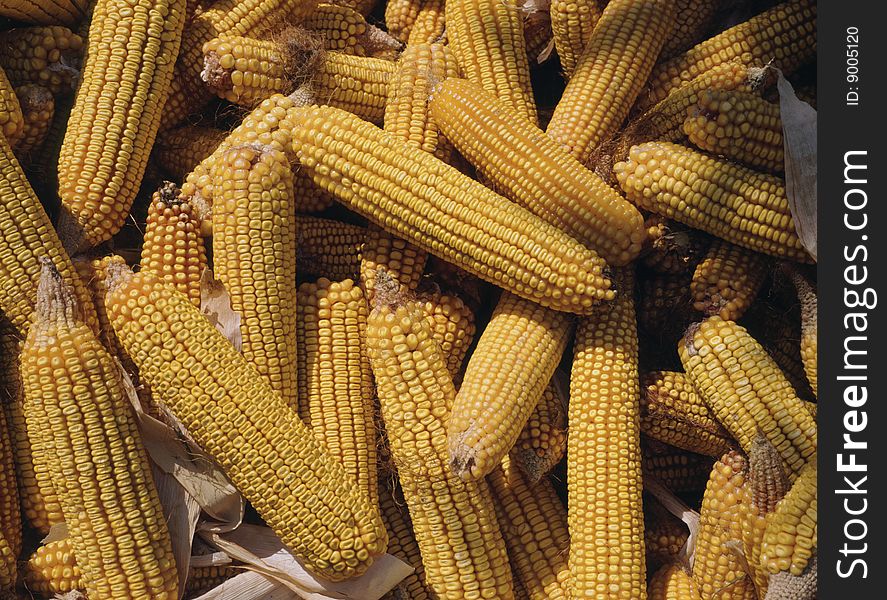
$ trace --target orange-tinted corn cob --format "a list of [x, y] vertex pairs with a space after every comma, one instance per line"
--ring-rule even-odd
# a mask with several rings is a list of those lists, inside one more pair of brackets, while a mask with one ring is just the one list
[[409, 290], [415, 290], [423, 273], [427, 257], [426, 252], [374, 225], [370, 225], [366, 230], [366, 237], [361, 251], [360, 274], [360, 282], [366, 294], [367, 301], [372, 304], [374, 297], [378, 273], [383, 270], [400, 285]]
[[24, 120], [18, 98], [11, 84], [2, 68], [0, 68], [0, 135], [3, 135], [11, 146], [15, 147], [22, 138], [24, 133]]
[[182, 182], [188, 174], [203, 160], [212, 154], [229, 134], [227, 131], [207, 127], [191, 126], [186, 126], [159, 132], [153, 148], [153, 158], [159, 167], [168, 174], [177, 182]]
[[803, 248], [795, 230], [786, 194], [784, 181], [675, 144], [663, 142], [649, 142], [632, 147], [628, 160], [616, 164], [614, 168], [619, 183], [629, 200], [640, 207], [710, 233], [732, 243], [758, 252], [803, 262], [811, 260]]
[[367, 234], [366, 228], [348, 223], [326, 219], [301, 215], [296, 215], [297, 269], [299, 273], [336, 280], [359, 277], [360, 253]]
[[402, 580], [390, 595], [391, 600], [433, 600], [435, 596], [427, 581], [418, 544], [415, 537], [407, 506], [393, 482], [390, 486], [380, 481], [379, 488], [379, 499], [382, 516], [389, 538], [388, 553], [399, 558], [416, 570]]
[[570, 315], [550, 310], [514, 295], [504, 292], [467, 365], [464, 379], [457, 395], [447, 427], [449, 454], [453, 471], [465, 479], [478, 479], [485, 476], [498, 465], [513, 446], [534, 410], [546, 386], [551, 379], [573, 331], [573, 320]]
[[199, 225], [192, 206], [181, 198], [178, 188], [170, 182], [165, 182], [154, 194], [149, 206], [140, 263], [141, 269], [154, 272], [161, 279], [172, 284], [187, 297], [196, 307], [200, 307], [201, 297], [200, 281], [204, 269], [208, 266], [203, 239], [199, 235]]
[[285, 55], [286, 48], [275, 41], [238, 36], [225, 36], [214, 38], [203, 45], [204, 65], [201, 77], [216, 95], [233, 103], [249, 107], [256, 105], [266, 98], [276, 93], [288, 93], [292, 90], [294, 74], [292, 69], [302, 66], [291, 63], [291, 58]]
[[112, 355], [121, 358], [125, 366], [128, 361], [127, 357], [123, 354], [109, 321], [105, 304], [105, 298], [107, 291], [107, 269], [110, 264], [126, 265], [124, 258], [118, 255], [112, 254], [101, 257], [78, 256], [73, 263], [81, 280], [86, 287], [97, 313], [99, 338]]
[[86, 11], [87, 2], [80, 0], [8, 0], [0, 6], [0, 16], [29, 23], [46, 24], [58, 24], [73, 25], [82, 19]]
[[16, 93], [23, 116], [23, 127], [21, 136], [14, 149], [15, 154], [21, 164], [25, 166], [30, 164], [32, 155], [43, 142], [49, 130], [55, 107], [53, 96], [46, 88], [33, 84], [26, 84], [16, 88]]
[[489, 478], [500, 528], [506, 543], [510, 560], [520, 582], [531, 600], [552, 600], [569, 598], [570, 584], [570, 573], [568, 562], [570, 539], [567, 524], [567, 512], [550, 482], [546, 478], [531, 485], [512, 460], [506, 455], [501, 464], [490, 473]]
[[563, 73], [567, 80], [571, 77], [581, 56], [587, 45], [593, 30], [600, 18], [606, 3], [601, 0], [551, 0], [550, 13], [554, 44], [560, 61]]
[[570, 80], [555, 110], [546, 132], [552, 139], [561, 144], [579, 161], [585, 163], [598, 145], [607, 140], [617, 131], [628, 114], [655, 63], [662, 46], [672, 30], [674, 23], [674, 4], [666, 0], [610, 0], [593, 32]]
[[680, 553], [689, 538], [689, 529], [680, 519], [671, 513], [660, 503], [651, 496], [644, 496], [644, 540], [647, 568], [651, 571], [657, 570], [662, 566], [678, 561], [680, 557]]
[[795, 576], [801, 575], [816, 549], [817, 533], [817, 467], [815, 454], [804, 467], [788, 492], [768, 517], [761, 548], [760, 563], [771, 575], [785, 570]]
[[623, 268], [618, 279], [619, 293], [613, 302], [599, 305], [594, 314], [580, 321], [575, 340], [570, 392], [567, 474], [568, 505], [571, 542], [569, 556], [573, 597], [605, 597], [613, 599], [643, 599], [646, 579], [643, 539], [642, 485], [639, 425], [639, 380], [637, 360], [638, 346], [632, 289], [633, 273]]
[[661, 449], [653, 449], [649, 443], [642, 445], [643, 455], [642, 469], [644, 477], [653, 476], [674, 493], [694, 493], [704, 490], [713, 462], [711, 458], [703, 455], [693, 454], [667, 446]]
[[685, 567], [677, 563], [663, 565], [653, 576], [648, 587], [647, 596], [649, 600], [701, 600], [698, 588]]
[[388, 439], [412, 520], [428, 583], [440, 599], [513, 598], [511, 574], [504, 542], [497, 523], [491, 495], [485, 481], [464, 481], [448, 469], [446, 427], [455, 392], [444, 358], [433, 338], [420, 306], [404, 298], [396, 282], [380, 274], [374, 305], [368, 319], [367, 344]]
[[695, 269], [690, 287], [694, 308], [706, 315], [717, 315], [726, 320], [738, 320], [755, 299], [765, 279], [771, 263], [766, 256], [734, 245], [722, 240], [715, 240]]
[[[0, 593], [14, 586], [17, 576], [17, 558], [21, 550], [22, 534], [22, 525], [19, 504], [19, 496], [14, 463], [12, 437], [7, 417], [4, 409], [0, 408]], [[0, 389], [0, 401], [6, 403], [5, 394]]]
[[[63, 207], [59, 222], [59, 233], [68, 249], [81, 251], [110, 239], [124, 224], [147, 166], [148, 157], [157, 132], [173, 73], [172, 57], [177, 55], [181, 41], [184, 19], [185, 0], [98, 0], [94, 8], [85, 63], [58, 162], [59, 192]], [[130, 33], [121, 36], [118, 31], [130, 29]]]
[[454, 381], [458, 381], [464, 360], [476, 332], [474, 312], [457, 296], [442, 293], [437, 289], [430, 293], [422, 293], [419, 298], [426, 320], [446, 362], [448, 371]]
[[286, 155], [273, 147], [239, 146], [228, 149], [215, 164], [214, 175], [215, 201], [213, 209], [213, 263], [215, 275], [224, 285], [230, 296], [232, 309], [241, 316], [242, 354], [290, 407], [297, 407], [296, 326], [296, 223], [292, 194], [292, 175]]
[[[268, 383], [182, 294], [150, 273], [131, 274], [119, 271], [107, 301], [115, 331], [152, 391], [182, 422], [197, 443], [212, 456], [287, 547], [313, 571], [335, 581], [361, 573], [385, 549], [387, 538], [376, 509], [364, 503], [341, 465], [325, 452], [320, 443]], [[150, 322], [154, 332], [151, 337], [139, 334]]]
[[740, 501], [746, 481], [748, 465], [744, 456], [735, 450], [723, 456], [713, 467], [705, 490], [700, 513], [700, 525], [695, 550], [692, 575], [703, 600], [723, 599], [728, 600], [755, 600], [757, 596], [751, 577], [746, 574], [741, 556], [732, 549], [728, 543], [741, 541], [741, 518], [742, 514]]
[[779, 104], [771, 104], [756, 94], [733, 91], [709, 91], [701, 96], [696, 107], [690, 109], [682, 129], [693, 144], [705, 151], [721, 155], [759, 170], [780, 173], [784, 171], [784, 159], [782, 127]]
[[596, 300], [614, 297], [603, 274], [603, 261], [593, 252], [528, 212], [432, 156], [348, 113], [331, 107], [309, 107], [293, 110], [293, 144], [303, 167], [320, 187], [336, 195], [339, 201], [394, 234], [512, 292], [556, 310], [588, 312]]
[[646, 236], [640, 259], [643, 265], [658, 273], [671, 274], [685, 274], [695, 268], [708, 242], [707, 238], [698, 232], [676, 222], [657, 215], [650, 215], [644, 222]]
[[523, 16], [518, 7], [518, 0], [448, 0], [445, 7], [447, 35], [451, 49], [455, 55], [462, 74], [466, 79], [478, 84], [501, 100], [513, 111], [535, 125], [538, 119], [531, 83], [523, 29]]
[[675, 12], [676, 16], [674, 29], [663, 47], [661, 55], [662, 59], [669, 58], [688, 49], [700, 41], [711, 23], [721, 4], [721, 0], [675, 0]]
[[45, 87], [55, 94], [59, 94], [72, 91], [79, 76], [79, 68], [83, 50], [83, 39], [66, 27], [58, 26], [39, 26], [13, 29], [0, 33], [0, 65], [15, 86], [31, 83]]
[[133, 410], [126, 398], [118, 367], [83, 319], [71, 286], [64, 282], [49, 260], [43, 260], [35, 317], [22, 351], [21, 366], [26, 402], [35, 406], [44, 427], [39, 433], [44, 449], [50, 454], [50, 470], [86, 590], [91, 598], [147, 597], [172, 600], [177, 597], [178, 578], [169, 535]]
[[323, 60], [311, 79], [310, 86], [314, 101], [318, 104], [333, 106], [350, 112], [360, 117], [376, 123], [383, 121], [388, 93], [388, 81], [396, 69], [396, 63], [379, 58], [350, 56], [342, 53], [331, 52], [325, 54]]
[[770, 442], [777, 448], [785, 463], [792, 480], [799, 474], [803, 466], [816, 451], [817, 439], [816, 423], [777, 366], [758, 342], [743, 327], [714, 315], [688, 330], [685, 338], [679, 345], [679, 351], [686, 373], [696, 389], [724, 426], [748, 453], [758, 430], [762, 430]]
[[329, 454], [342, 464], [348, 477], [354, 481], [365, 502], [372, 506], [378, 506], [375, 430], [373, 419], [373, 381], [365, 346], [367, 303], [362, 291], [350, 278], [338, 283], [322, 278], [315, 283], [305, 283], [299, 287], [297, 300], [299, 328], [298, 352], [299, 378], [298, 399], [299, 413]]
[[640, 251], [644, 235], [642, 214], [596, 175], [584, 167], [556, 142], [548, 137], [532, 123], [522, 119], [504, 103], [478, 85], [467, 80], [450, 78], [435, 87], [429, 104], [430, 113], [443, 133], [496, 189], [533, 213], [581, 241], [601, 255], [610, 265], [621, 266], [635, 258]]
[[556, 465], [566, 453], [567, 433], [565, 391], [560, 389], [560, 384], [556, 382], [557, 375], [554, 376], [544, 390], [534, 410], [517, 440], [511, 454], [515, 463], [520, 468], [531, 485], [536, 483]]
[[789, 275], [796, 289], [801, 308], [801, 327], [800, 352], [806, 377], [815, 396], [817, 393], [817, 335], [818, 329], [817, 318], [818, 312], [817, 308], [818, 304], [816, 290], [795, 270], [791, 268]]
[[639, 105], [642, 109], [651, 106], [666, 97], [671, 91], [680, 87], [707, 70], [729, 61], [738, 60], [747, 66], [762, 66], [773, 61], [773, 65], [788, 75], [813, 56], [816, 51], [816, 3], [811, 0], [791, 0], [777, 5], [756, 16], [698, 44], [684, 53], [658, 65], [650, 76], [648, 85], [641, 97]]
[[733, 443], [729, 433], [724, 429], [702, 400], [696, 393], [693, 386], [683, 373], [671, 371], [655, 371], [645, 375], [642, 380], [641, 409], [640, 427], [643, 433], [652, 439], [699, 454], [718, 457], [730, 450]]

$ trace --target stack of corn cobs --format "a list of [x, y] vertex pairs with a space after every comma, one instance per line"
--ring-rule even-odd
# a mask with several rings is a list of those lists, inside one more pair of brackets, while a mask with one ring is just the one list
[[[814, 264], [796, 232], [784, 177], [783, 132], [774, 66], [813, 104], [815, 1], [619, 0], [329, 0], [0, 0], [0, 395], [0, 597], [50, 597], [78, 590], [91, 599], [196, 597], [239, 569], [193, 567], [187, 580], [178, 572], [166, 519], [126, 382], [134, 379], [144, 412], [179, 424], [224, 472], [254, 510], [245, 519], [267, 525], [309, 572], [333, 583], [360, 576], [387, 551], [415, 568], [385, 598], [797, 600], [816, 596], [816, 300]], [[210, 266], [240, 322], [235, 345], [201, 311], [201, 278]], [[42, 545], [44, 535], [63, 522], [67, 534]]]

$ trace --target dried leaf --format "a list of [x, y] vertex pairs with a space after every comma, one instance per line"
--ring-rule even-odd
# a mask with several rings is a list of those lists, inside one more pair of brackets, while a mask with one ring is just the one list
[[181, 485], [173, 476], [165, 472], [156, 464], [151, 463], [155, 483], [166, 520], [172, 545], [173, 554], [177, 565], [179, 588], [179, 599], [184, 596], [187, 579], [190, 569], [192, 542], [200, 513], [200, 508], [197, 502]]
[[228, 565], [233, 562], [231, 558], [227, 553], [218, 551], [220, 552], [212, 552], [208, 554], [194, 555], [190, 556], [190, 563], [192, 567], [197, 568]]
[[283, 584], [254, 571], [247, 571], [227, 580], [216, 587], [196, 598], [195, 600], [300, 600], [299, 596]]
[[215, 279], [211, 270], [207, 268], [202, 273], [200, 284], [201, 292], [201, 311], [217, 329], [230, 341], [237, 351], [242, 351], [242, 337], [240, 329], [241, 319], [240, 315], [232, 309], [230, 297], [221, 281]]
[[681, 500], [655, 477], [645, 475], [643, 484], [645, 492], [649, 492], [671, 513], [683, 521], [689, 530], [689, 536], [678, 556], [680, 560], [692, 568], [695, 552], [696, 540], [698, 535], [700, 515]]
[[41, 544], [43, 545], [62, 540], [68, 537], [68, 530], [67, 523], [62, 522], [51, 525], [48, 534], [41, 540]]

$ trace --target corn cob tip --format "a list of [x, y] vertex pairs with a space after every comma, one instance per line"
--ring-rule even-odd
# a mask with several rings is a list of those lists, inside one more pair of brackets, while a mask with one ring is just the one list
[[105, 284], [107, 289], [106, 296], [107, 297], [114, 293], [117, 289], [129, 282], [133, 278], [134, 274], [128, 265], [117, 262], [111, 262], [106, 266]]
[[764, 600], [815, 600], [818, 583], [817, 555], [814, 554], [803, 572], [798, 577], [787, 572], [782, 572], [775, 574], [770, 577], [766, 595]]
[[694, 338], [702, 323], [700, 322], [694, 322], [687, 327], [680, 343], [685, 345], [687, 352], [690, 356], [696, 356], [698, 352], [695, 343]]
[[57, 268], [50, 258], [43, 256], [38, 259], [42, 267], [37, 289], [37, 298], [34, 317], [37, 322], [65, 321], [71, 323], [83, 320], [83, 315], [72, 286], [66, 282]]
[[474, 435], [470, 429], [465, 431], [457, 438], [449, 444], [450, 465], [454, 473], [464, 480], [471, 480], [478, 479], [483, 475], [482, 471], [478, 468], [476, 457], [477, 453], [476, 449], [464, 443], [462, 440], [470, 435]]
[[393, 309], [404, 304], [412, 299], [412, 295], [408, 288], [401, 286], [397, 280], [384, 269], [379, 269], [375, 275], [375, 279], [373, 303], [373, 307], [388, 307]]
[[552, 466], [547, 457], [539, 456], [534, 449], [524, 448], [513, 450], [513, 460], [520, 466], [521, 470], [529, 484], [534, 485], [540, 481], [544, 475], [550, 471]]
[[749, 478], [751, 486], [752, 504], [759, 515], [765, 515], [775, 510], [777, 504], [787, 492], [790, 486], [788, 474], [779, 451], [767, 437], [763, 430], [759, 426], [749, 452]]

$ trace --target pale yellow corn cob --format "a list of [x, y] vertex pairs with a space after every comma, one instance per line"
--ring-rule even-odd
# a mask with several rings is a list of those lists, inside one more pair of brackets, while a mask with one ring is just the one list
[[805, 466], [785, 496], [768, 516], [761, 549], [760, 565], [772, 575], [786, 570], [793, 576], [800, 576], [806, 567], [816, 549], [817, 537], [817, 469], [815, 454]]
[[551, 0], [550, 10], [551, 26], [555, 48], [559, 58], [564, 76], [567, 80], [572, 76], [578, 61], [586, 47], [594, 29], [602, 14], [606, 2], [599, 0]]

